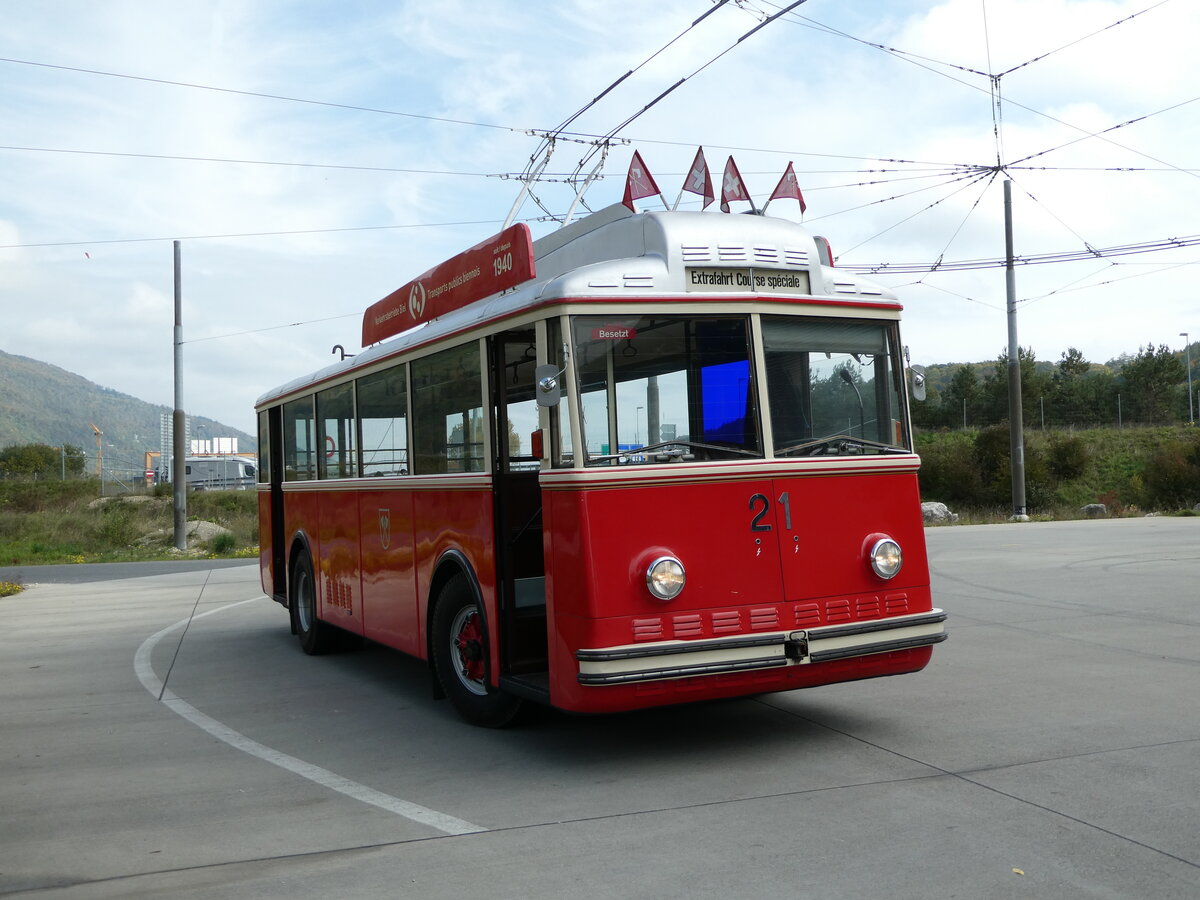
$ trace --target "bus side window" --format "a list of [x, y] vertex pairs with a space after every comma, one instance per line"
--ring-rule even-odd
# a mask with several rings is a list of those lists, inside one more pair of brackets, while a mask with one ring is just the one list
[[[258, 451], [259, 465], [257, 470], [260, 483], [270, 483], [270, 452], [269, 413], [265, 410], [258, 414]], [[247, 474], [253, 475], [255, 471], [251, 471]]]
[[357, 473], [356, 453], [354, 443], [356, 432], [354, 425], [354, 400], [353, 385], [348, 383], [319, 392], [316, 397], [316, 410], [321, 429], [317, 458], [319, 477], [324, 478], [354, 477]]
[[382, 477], [408, 474], [408, 422], [407, 371], [403, 364], [360, 378], [357, 382], [357, 397], [359, 428], [359, 442], [362, 454], [362, 476], [367, 477]]
[[285, 481], [299, 481], [312, 480], [316, 478], [315, 435], [315, 421], [312, 396], [283, 404], [284, 471]]
[[478, 472], [484, 470], [483, 446], [484, 432], [481, 362], [478, 343], [471, 343], [412, 362], [415, 463], [415, 474], [431, 474], [451, 472]]

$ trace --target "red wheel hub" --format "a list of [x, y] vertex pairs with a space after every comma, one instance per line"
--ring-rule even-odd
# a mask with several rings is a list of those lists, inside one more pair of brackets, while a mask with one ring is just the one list
[[482, 682], [485, 676], [484, 667], [483, 636], [477, 612], [466, 617], [460, 630], [454, 639], [454, 645], [458, 652], [463, 676], [470, 681]]

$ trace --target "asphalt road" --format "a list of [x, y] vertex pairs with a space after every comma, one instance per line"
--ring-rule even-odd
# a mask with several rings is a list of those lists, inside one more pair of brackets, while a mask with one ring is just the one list
[[153, 562], [135, 562], [20, 566], [0, 567], [0, 580], [24, 585], [41, 584], [79, 584], [189, 572], [203, 572], [231, 567], [244, 567], [251, 563], [244, 559], [202, 559], [198, 560], [168, 560]]
[[284, 610], [260, 595], [255, 565], [188, 568], [79, 584], [26, 575], [29, 591], [0, 601], [5, 628], [0, 664], [0, 895], [45, 898], [189, 897], [790, 898], [1196, 898], [1200, 889], [1200, 519], [1152, 519], [942, 528], [928, 530], [936, 602], [950, 613], [950, 638], [917, 675], [629, 715], [588, 718], [550, 713], [524, 728], [496, 732], [461, 724], [446, 703], [432, 701], [422, 664], [377, 647], [315, 659], [302, 656], [289, 634]]

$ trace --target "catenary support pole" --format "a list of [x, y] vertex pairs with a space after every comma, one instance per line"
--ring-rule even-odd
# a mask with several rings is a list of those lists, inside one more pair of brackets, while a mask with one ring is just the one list
[[174, 395], [172, 464], [172, 476], [174, 521], [174, 546], [179, 550], [186, 550], [186, 419], [183, 408], [182, 373], [181, 248], [179, 241], [173, 241], [174, 261]]
[[1188, 411], [1189, 425], [1195, 425], [1195, 417], [1193, 401], [1193, 392], [1192, 377], [1190, 357], [1190, 335], [1187, 331], [1179, 334], [1185, 338], [1185, 347], [1187, 374], [1188, 396], [1189, 413]]
[[1008, 366], [1011, 478], [1013, 518], [1023, 520], [1027, 518], [1025, 491], [1025, 467], [1024, 462], [1021, 375], [1017, 329], [1011, 193], [1011, 180], [1005, 180], [1003, 184], [1004, 194], [1008, 341]]

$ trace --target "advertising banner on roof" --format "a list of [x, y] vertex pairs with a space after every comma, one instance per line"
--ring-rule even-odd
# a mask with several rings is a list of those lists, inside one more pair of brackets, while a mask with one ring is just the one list
[[362, 345], [366, 347], [407, 330], [417, 325], [494, 294], [514, 287], [534, 277], [535, 271], [531, 234], [527, 225], [518, 223], [427, 271], [417, 278], [368, 307], [364, 315], [362, 330]]

